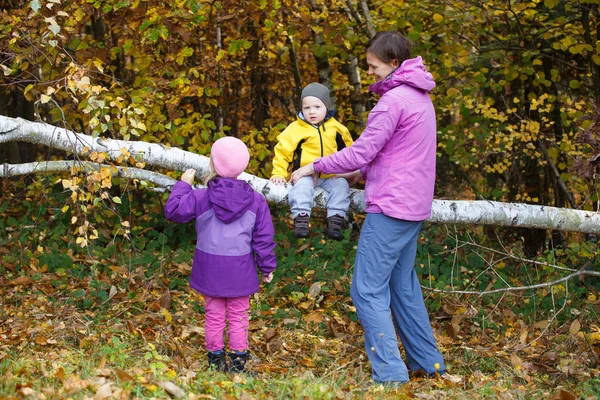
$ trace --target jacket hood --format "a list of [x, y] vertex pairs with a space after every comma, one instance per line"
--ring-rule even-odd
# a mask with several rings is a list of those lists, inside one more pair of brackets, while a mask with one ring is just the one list
[[239, 219], [249, 209], [253, 202], [253, 189], [244, 181], [231, 178], [217, 178], [209, 183], [208, 188], [208, 194], [209, 200], [218, 219], [227, 224]]
[[404, 84], [409, 85], [415, 88], [429, 92], [436, 86], [432, 74], [427, 71], [420, 56], [406, 60], [395, 70], [383, 80], [375, 83], [368, 88], [375, 93], [381, 95], [393, 88]]

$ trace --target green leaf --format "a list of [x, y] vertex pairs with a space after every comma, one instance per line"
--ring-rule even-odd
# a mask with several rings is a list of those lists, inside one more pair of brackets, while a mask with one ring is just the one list
[[544, 0], [544, 5], [552, 10], [557, 4], [558, 6], [559, 0]]
[[76, 298], [82, 298], [85, 294], [85, 290], [81, 289], [76, 289], [72, 294], [73, 297]]

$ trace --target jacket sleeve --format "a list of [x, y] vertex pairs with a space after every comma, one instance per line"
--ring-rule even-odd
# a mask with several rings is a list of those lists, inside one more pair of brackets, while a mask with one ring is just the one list
[[165, 206], [164, 214], [168, 221], [179, 223], [185, 223], [190, 221], [196, 217], [196, 211], [197, 197], [193, 188], [187, 183], [179, 180], [174, 186]]
[[363, 170], [377, 155], [394, 134], [396, 127], [402, 113], [400, 105], [393, 107], [382, 101], [383, 97], [371, 111], [368, 117], [367, 126], [359, 138], [355, 141], [353, 145], [326, 157], [321, 158], [315, 161], [314, 167], [316, 172], [329, 174], [336, 173], [343, 173], [352, 172], [358, 169]]
[[346, 147], [350, 147], [354, 142], [350, 133], [348, 129], [343, 125], [341, 125], [340, 130], [341, 135], [343, 140], [346, 145]]
[[288, 127], [282, 133], [278, 135], [277, 140], [278, 142], [275, 147], [274, 150], [275, 155], [273, 161], [273, 168], [271, 176], [274, 177], [288, 178], [288, 168], [293, 159], [294, 151], [297, 145], [298, 141], [294, 136], [288, 125]]
[[276, 259], [274, 251], [276, 244], [274, 240], [274, 229], [272, 219], [268, 205], [265, 199], [261, 196], [257, 194], [259, 197], [260, 204], [256, 218], [256, 224], [253, 232], [252, 243], [253, 250], [255, 254], [255, 261], [262, 275], [267, 275], [276, 269]]

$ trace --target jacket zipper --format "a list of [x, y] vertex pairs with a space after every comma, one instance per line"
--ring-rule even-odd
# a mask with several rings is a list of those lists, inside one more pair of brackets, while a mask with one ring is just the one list
[[321, 132], [320, 127], [320, 125], [317, 125], [317, 130], [319, 135], [320, 141], [320, 156], [323, 157], [323, 141]]
[[[321, 131], [319, 127], [319, 125], [317, 125], [317, 129], [319, 134], [320, 142], [320, 153], [322, 159], [324, 153], [323, 152], [323, 141]], [[322, 174], [319, 174], [319, 178], [321, 175]], [[324, 124], [323, 125], [324, 127]]]

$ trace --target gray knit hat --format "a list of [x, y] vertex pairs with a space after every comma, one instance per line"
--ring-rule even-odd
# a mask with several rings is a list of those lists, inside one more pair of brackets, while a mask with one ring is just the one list
[[328, 111], [331, 108], [330, 93], [329, 89], [325, 85], [315, 82], [309, 84], [302, 90], [301, 97], [301, 101], [308, 96], [312, 96], [317, 98], [321, 100], [325, 105]]

